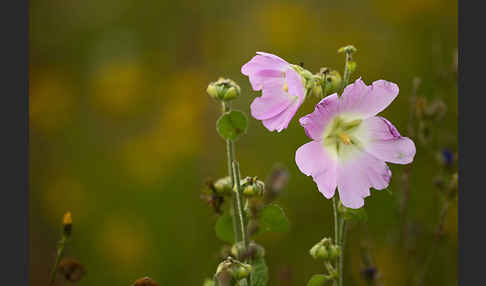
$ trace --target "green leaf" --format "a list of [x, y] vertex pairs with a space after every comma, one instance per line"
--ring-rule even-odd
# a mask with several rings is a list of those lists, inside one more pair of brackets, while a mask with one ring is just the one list
[[217, 130], [220, 135], [225, 139], [236, 140], [242, 135], [246, 133], [248, 122], [246, 115], [240, 111], [235, 110], [225, 113], [218, 119], [217, 124]]
[[261, 228], [264, 231], [288, 232], [290, 228], [289, 222], [282, 208], [275, 204], [270, 204], [265, 207], [262, 211], [259, 220]]
[[251, 281], [250, 286], [266, 286], [268, 282], [268, 268], [265, 262], [265, 260], [263, 256], [253, 260], [252, 263]]
[[232, 216], [228, 214], [222, 214], [218, 219], [215, 225], [215, 231], [218, 238], [224, 241], [229, 243], [233, 243], [234, 237], [233, 223]]
[[326, 275], [322, 274], [317, 274], [313, 275], [307, 284], [307, 286], [324, 286], [327, 281], [328, 281], [328, 277]]

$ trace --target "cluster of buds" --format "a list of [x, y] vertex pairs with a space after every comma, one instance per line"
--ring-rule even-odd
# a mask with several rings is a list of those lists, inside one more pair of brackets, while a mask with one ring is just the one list
[[[253, 267], [249, 264], [243, 263], [229, 256], [221, 262], [218, 266], [216, 271], [215, 278], [221, 282], [238, 281], [247, 278], [250, 274]], [[229, 284], [227, 283], [219, 283], [222, 284]]]
[[242, 192], [244, 196], [249, 197], [259, 196], [259, 197], [263, 196], [263, 195], [265, 188], [265, 184], [256, 177], [246, 177], [240, 181], [240, 184], [243, 191]]
[[332, 240], [329, 238], [323, 238], [323, 239], [312, 247], [309, 252], [311, 256], [315, 259], [319, 259], [327, 261], [332, 261], [336, 259], [340, 254], [341, 250], [339, 246], [337, 245], [332, 244]]
[[240, 95], [241, 91], [239, 85], [234, 82], [233, 80], [224, 78], [219, 78], [218, 80], [209, 84], [207, 88], [207, 93], [214, 99], [221, 101], [230, 101], [236, 98]]
[[320, 72], [316, 76], [318, 79], [318, 84], [314, 85], [313, 94], [320, 98], [324, 96], [338, 92], [342, 85], [342, 78], [339, 72], [335, 70], [332, 70], [326, 67], [320, 68]]
[[244, 242], [238, 242], [234, 244], [231, 248], [230, 252], [232, 256], [239, 260], [244, 261], [248, 259], [253, 259], [262, 257], [266, 254], [264, 248], [253, 241], [252, 240], [246, 248], [243, 243]]

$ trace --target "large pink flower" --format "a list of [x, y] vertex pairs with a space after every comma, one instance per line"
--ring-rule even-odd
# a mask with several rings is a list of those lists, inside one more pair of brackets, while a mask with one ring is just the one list
[[252, 87], [255, 91], [262, 90], [262, 96], [256, 98], [251, 105], [251, 115], [255, 118], [262, 121], [263, 125], [270, 131], [276, 130], [279, 132], [287, 127], [290, 121], [305, 98], [305, 91], [302, 77], [292, 68], [292, 65], [275, 55], [257, 51], [257, 55], [253, 57], [250, 61], [242, 66], [241, 71], [243, 74], [248, 76]]
[[359, 78], [355, 83], [348, 85], [340, 98], [335, 94], [329, 95], [318, 103], [312, 113], [300, 118], [300, 123], [305, 129], [306, 134], [313, 140], [297, 149], [295, 159], [300, 171], [307, 175], [312, 176], [320, 192], [328, 199], [333, 198], [337, 186], [342, 205], [351, 208], [361, 208], [364, 204], [364, 198], [370, 195], [370, 188], [381, 190], [388, 186], [391, 176], [391, 172], [385, 162], [400, 164], [407, 164], [413, 161], [416, 150], [413, 141], [406, 137], [402, 137], [395, 127], [386, 119], [376, 115], [387, 107], [398, 95], [399, 89], [396, 84], [382, 80], [374, 81], [371, 86], [366, 86]]

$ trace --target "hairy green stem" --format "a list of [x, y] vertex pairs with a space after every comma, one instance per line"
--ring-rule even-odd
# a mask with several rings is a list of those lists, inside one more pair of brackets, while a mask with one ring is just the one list
[[242, 191], [240, 183], [240, 172], [239, 165], [237, 161], [233, 161], [232, 165], [233, 169], [234, 179], [236, 190], [237, 211], [239, 222], [240, 229], [242, 236], [242, 240], [246, 249], [247, 248], [249, 243], [247, 239], [246, 229], [246, 225], [243, 210], [242, 195]]
[[346, 221], [342, 218], [341, 217], [339, 238], [340, 240], [339, 245], [341, 249], [341, 251], [339, 257], [339, 276], [338, 280], [339, 282], [339, 286], [343, 286], [343, 280], [344, 274], [343, 276], [344, 270], [343, 272], [344, 266], [343, 268], [344, 260], [345, 238], [346, 238]]
[[[226, 141], [227, 167], [228, 169], [228, 175], [231, 180], [232, 189], [235, 185], [232, 163], [235, 159], [235, 151], [234, 142], [228, 138]], [[241, 229], [237, 226], [241, 224], [239, 218], [237, 214], [237, 198], [235, 194], [236, 193], [232, 193], [232, 206], [233, 214], [232, 218], [233, 222], [233, 229], [235, 237], [235, 242], [238, 242], [242, 240], [242, 236]], [[222, 113], [229, 112], [231, 109], [231, 104], [223, 101], [222, 104]]]
[[61, 240], [59, 241], [59, 245], [57, 251], [55, 262], [51, 271], [50, 277], [51, 277], [50, 281], [50, 285], [52, 285], [54, 283], [57, 271], [58, 266], [63, 254], [66, 241], [67, 241], [67, 239], [66, 235], [63, 234]]
[[343, 82], [341, 90], [341, 95], [344, 90], [344, 89], [347, 85], [349, 81], [351, 72], [350, 71], [349, 67], [349, 63], [352, 59], [352, 57], [351, 53], [347, 52], [346, 54], [345, 61], [344, 73], [343, 78]]
[[[334, 225], [334, 242], [337, 246], [339, 243], [339, 231], [338, 218], [337, 205], [338, 203], [335, 195], [333, 198], [333, 205]], [[340, 267], [339, 261], [339, 257], [336, 262], [336, 266], [335, 268], [338, 273], [338, 275], [341, 271], [339, 265]], [[333, 284], [336, 286], [338, 282], [334, 279], [333, 282], [334, 280]]]

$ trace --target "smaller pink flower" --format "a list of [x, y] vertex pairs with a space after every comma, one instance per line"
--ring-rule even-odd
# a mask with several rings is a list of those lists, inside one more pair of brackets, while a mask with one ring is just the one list
[[276, 130], [279, 132], [288, 127], [290, 121], [304, 100], [305, 96], [304, 82], [302, 77], [295, 71], [289, 63], [277, 56], [272, 54], [257, 51], [257, 55], [252, 58], [249, 62], [242, 66], [241, 71], [244, 75], [248, 76], [252, 87], [254, 91], [262, 90], [262, 96], [255, 98], [250, 107], [252, 116], [257, 120], [261, 120], [264, 126], [270, 131]]
[[364, 198], [370, 195], [370, 188], [381, 190], [388, 186], [391, 176], [391, 172], [386, 163], [407, 164], [412, 162], [416, 151], [413, 141], [406, 137], [401, 136], [397, 129], [386, 119], [376, 115], [387, 107], [398, 95], [399, 89], [396, 84], [382, 80], [374, 81], [371, 86], [367, 86], [359, 78], [355, 83], [348, 85], [340, 98], [335, 94], [329, 95], [318, 103], [312, 113], [300, 118], [300, 123], [305, 129], [306, 134], [312, 141], [298, 148], [295, 157], [296, 163], [301, 172], [312, 177], [320, 192], [328, 199], [334, 197], [336, 187], [343, 205], [350, 208], [361, 208], [364, 204]]

